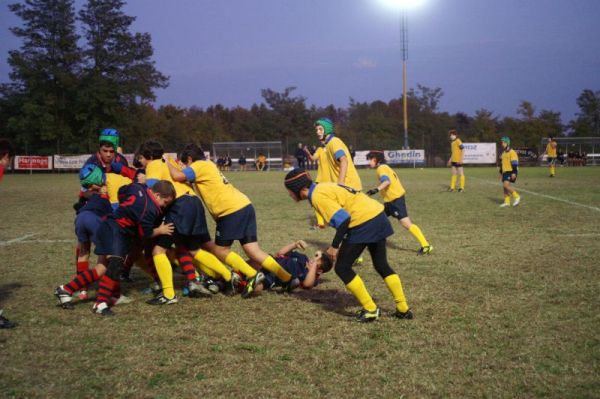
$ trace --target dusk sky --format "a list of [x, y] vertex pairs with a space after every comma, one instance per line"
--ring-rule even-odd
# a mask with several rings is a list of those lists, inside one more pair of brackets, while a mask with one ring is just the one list
[[[125, 13], [138, 17], [132, 29], [152, 34], [157, 69], [170, 77], [169, 88], [157, 92], [157, 104], [206, 107], [215, 104], [248, 106], [262, 101], [260, 90], [267, 87], [280, 92], [288, 86], [297, 86], [295, 94], [305, 96], [308, 104], [346, 106], [350, 97], [358, 101], [389, 100], [402, 95], [402, 73], [399, 13], [380, 0], [129, 0], [125, 8]], [[413, 89], [418, 83], [430, 87], [441, 87], [444, 94], [439, 108], [452, 113], [462, 111], [472, 116], [477, 109], [485, 108], [500, 116], [513, 116], [521, 100], [531, 101], [537, 110], [548, 109], [560, 112], [565, 123], [577, 112], [576, 99], [583, 89], [600, 90], [600, 0], [425, 0], [422, 6], [409, 12], [409, 40], [408, 85]], [[6, 7], [14, 1], [0, 0], [0, 81], [7, 82], [9, 69], [6, 63], [7, 51], [19, 47], [19, 41], [7, 30], [20, 22]], [[85, 1], [77, 0], [78, 8]]]

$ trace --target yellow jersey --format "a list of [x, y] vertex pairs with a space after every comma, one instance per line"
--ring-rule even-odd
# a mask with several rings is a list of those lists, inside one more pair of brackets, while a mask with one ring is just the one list
[[309, 201], [311, 205], [325, 220], [330, 225], [335, 228], [338, 227], [350, 217], [349, 229], [362, 224], [374, 218], [384, 211], [384, 206], [379, 202], [373, 199], [361, 192], [333, 183], [313, 183], [309, 190]]
[[323, 163], [324, 169], [323, 176], [326, 180], [325, 181], [337, 183], [340, 173], [340, 168], [339, 159], [343, 156], [347, 157], [348, 165], [344, 185], [354, 188], [356, 190], [362, 190], [362, 185], [351, 156], [348, 149], [342, 140], [332, 134], [327, 137], [325, 151], [325, 157], [327, 161]]
[[381, 193], [385, 202], [390, 202], [405, 195], [405, 190], [402, 185], [399, 179], [393, 170], [386, 164], [380, 164], [376, 170], [379, 181], [381, 184], [385, 181], [389, 181], [390, 183]]
[[114, 205], [119, 203], [118, 194], [119, 189], [124, 186], [132, 183], [132, 180], [128, 178], [115, 173], [106, 173], [106, 179], [107, 195], [108, 193], [110, 203]]
[[[172, 182], [175, 188], [177, 198], [187, 194], [190, 195], [196, 195], [192, 188], [188, 185], [181, 182], [177, 182], [172, 179], [166, 162], [161, 159], [157, 159], [149, 162], [145, 169], [147, 187], [151, 187], [160, 180], [166, 180]], [[167, 162], [181, 170], [181, 166], [175, 161], [170, 158]]]
[[458, 138], [457, 138], [451, 142], [451, 162], [460, 163], [464, 162], [463, 161], [463, 145], [462, 141]]
[[315, 181], [316, 182], [324, 182], [328, 181], [326, 180], [324, 175], [324, 171], [326, 167], [322, 165], [324, 164], [322, 163], [327, 162], [325, 155], [325, 151], [323, 147], [318, 147], [313, 155], [313, 157], [317, 157], [316, 161], [318, 162], [317, 175]]
[[546, 147], [546, 153], [549, 158], [556, 158], [557, 156], [556, 142], [554, 141], [552, 141], [548, 143]]
[[220, 171], [216, 165], [210, 160], [198, 160], [182, 170], [185, 175], [187, 180], [195, 185], [203, 201], [209, 212], [215, 220], [219, 218], [235, 212], [245, 207], [251, 203], [248, 197], [234, 187]]
[[508, 151], [503, 151], [501, 157], [501, 173], [508, 173], [513, 172], [513, 165], [518, 166], [518, 156], [516, 152], [512, 148]]

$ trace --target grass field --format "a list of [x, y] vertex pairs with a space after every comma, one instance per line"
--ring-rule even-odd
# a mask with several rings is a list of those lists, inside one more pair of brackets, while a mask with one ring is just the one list
[[[417, 242], [394, 221], [395, 235], [390, 238], [388, 257], [401, 278], [416, 319], [407, 321], [385, 317], [369, 326], [352, 322], [349, 316], [359, 308], [334, 273], [326, 275], [323, 283], [313, 290], [284, 295], [269, 293], [248, 300], [219, 296], [209, 299], [182, 299], [178, 305], [157, 308], [146, 305], [142, 290], [150, 280], [134, 268], [135, 284], [122, 286], [136, 301], [116, 308], [115, 318], [101, 318], [90, 313], [92, 303], [78, 303], [73, 312], [57, 308], [52, 289], [71, 278], [74, 268], [73, 202], [78, 189], [75, 175], [7, 175], [0, 185], [0, 301], [8, 317], [20, 324], [15, 330], [0, 330], [0, 397], [71, 397], [189, 398], [194, 397], [383, 397], [532, 397], [579, 398], [600, 397], [600, 168], [558, 168], [558, 177], [549, 179], [545, 168], [522, 168], [517, 187], [523, 190], [521, 206], [501, 210], [502, 190], [494, 168], [467, 168], [467, 191], [461, 194], [445, 192], [449, 179], [448, 169], [398, 170], [406, 189], [409, 214], [436, 248], [431, 256], [416, 257]], [[252, 199], [258, 215], [259, 243], [271, 253], [293, 240], [303, 238], [314, 248], [328, 245], [334, 230], [309, 231], [312, 213], [307, 202], [293, 204], [283, 187], [283, 172], [261, 173], [229, 173], [229, 179]], [[363, 265], [356, 268], [385, 314], [395, 309], [385, 285], [372, 268], [368, 254]], [[375, 172], [360, 171], [366, 188], [375, 186]]]

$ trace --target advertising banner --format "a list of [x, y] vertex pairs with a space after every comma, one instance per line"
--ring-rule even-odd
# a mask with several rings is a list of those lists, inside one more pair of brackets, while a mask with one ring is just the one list
[[52, 170], [52, 156], [15, 156], [14, 161], [14, 170]]
[[90, 154], [83, 155], [75, 155], [71, 156], [61, 155], [54, 155], [54, 169], [79, 169], [83, 166], [85, 162], [90, 156]]
[[497, 160], [496, 143], [463, 143], [464, 147], [464, 151], [463, 164], [496, 164]]
[[[425, 165], [425, 150], [410, 149], [412, 150], [385, 150], [384, 154], [388, 164], [393, 165]], [[368, 165], [368, 161], [366, 157], [369, 151], [356, 151], [354, 159], [354, 165], [361, 166]]]

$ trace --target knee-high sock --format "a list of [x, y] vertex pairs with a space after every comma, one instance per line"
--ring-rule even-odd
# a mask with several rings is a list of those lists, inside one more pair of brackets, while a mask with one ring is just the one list
[[286, 282], [290, 281], [292, 277], [290, 273], [288, 273], [273, 257], [269, 256], [262, 262], [261, 266], [267, 270], [275, 274], [280, 281]]
[[87, 270], [82, 272], [78, 273], [76, 277], [68, 283], [63, 286], [64, 289], [71, 294], [75, 292], [83, 289], [94, 282], [99, 280], [100, 277], [95, 269]]
[[196, 276], [196, 271], [191, 254], [186, 250], [182, 248], [178, 248], [176, 254], [178, 261], [183, 273], [185, 276], [187, 281], [191, 281], [195, 280]]
[[218, 279], [222, 278], [219, 274], [209, 268], [205, 265], [201, 263], [194, 259], [193, 261], [195, 266], [200, 270], [207, 276], [212, 279]]
[[371, 312], [375, 311], [377, 307], [372, 298], [368, 292], [364, 283], [360, 276], [356, 275], [346, 286], [346, 287], [355, 297], [364, 309]]
[[423, 234], [421, 230], [416, 224], [412, 224], [410, 228], [408, 230], [419, 242], [421, 246], [421, 247], [425, 247], [429, 245], [429, 243]]
[[555, 167], [556, 166], [552, 165], [549, 167], [550, 171], [550, 175], [553, 176], [555, 175]]
[[455, 189], [456, 185], [457, 177], [456, 175], [452, 175], [451, 180], [450, 187], [453, 191]]
[[460, 177], [460, 188], [463, 189], [464, 189], [465, 185], [465, 177], [466, 176], [462, 175]]
[[225, 262], [227, 264], [234, 269], [233, 270], [241, 272], [245, 277], [251, 278], [255, 276], [257, 272], [236, 253], [232, 251], [226, 256]]
[[392, 295], [396, 304], [396, 308], [401, 312], [405, 312], [409, 309], [403, 290], [400, 278], [397, 274], [392, 274], [383, 279]]
[[231, 281], [231, 272], [226, 266], [222, 264], [216, 256], [211, 253], [204, 250], [200, 249], [196, 254], [194, 258], [199, 262], [204, 265], [209, 269], [213, 271], [217, 274], [222, 276], [226, 281]]
[[504, 203], [506, 204], [510, 204], [510, 195], [505, 195], [504, 198]]
[[323, 226], [325, 225], [325, 221], [323, 217], [321, 216], [319, 212], [315, 211], [317, 225], [319, 226]]
[[102, 303], [103, 302], [108, 304], [117, 286], [117, 281], [114, 280], [106, 275], [103, 275], [100, 279], [98, 287], [97, 295], [96, 304]]
[[89, 260], [81, 261], [79, 259], [80, 249], [78, 246], [76, 249], [76, 270], [77, 274], [85, 271], [89, 269]]
[[175, 296], [173, 280], [173, 274], [171, 264], [166, 254], [161, 254], [153, 256], [153, 260], [160, 280], [164, 296], [170, 299]]
[[515, 191], [513, 191], [512, 195], [515, 199], [520, 197], [518, 193]]

